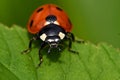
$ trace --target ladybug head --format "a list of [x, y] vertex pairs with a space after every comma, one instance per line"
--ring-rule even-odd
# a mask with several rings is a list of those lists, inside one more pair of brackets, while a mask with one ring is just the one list
[[62, 40], [66, 37], [66, 33], [64, 29], [62, 28], [61, 27], [61, 26], [54, 24], [50, 24], [48, 25], [47, 25], [40, 31], [39, 36], [42, 41], [48, 44], [49, 44], [50, 48], [58, 48], [58, 46], [61, 41]]

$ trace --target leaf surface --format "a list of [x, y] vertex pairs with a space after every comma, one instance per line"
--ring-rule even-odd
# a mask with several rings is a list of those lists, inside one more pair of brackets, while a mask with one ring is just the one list
[[39, 41], [35, 44], [34, 42], [31, 52], [28, 54], [21, 54], [22, 51], [28, 47], [29, 41], [30, 39], [27, 30], [15, 25], [10, 28], [2, 24], [0, 24], [0, 80], [120, 80], [120, 51], [109, 45], [105, 43], [101, 43], [97, 45], [95, 45], [89, 42], [85, 42], [84, 44], [73, 42], [72, 49], [79, 52], [79, 54], [75, 54], [70, 52], [67, 50], [67, 45], [66, 47], [62, 52], [58, 53], [57, 51], [53, 53], [49, 54], [47, 54], [47, 49], [43, 49], [42, 51], [43, 57], [43, 62], [39, 68], [36, 68], [39, 62], [38, 51], [40, 47], [40, 45]]

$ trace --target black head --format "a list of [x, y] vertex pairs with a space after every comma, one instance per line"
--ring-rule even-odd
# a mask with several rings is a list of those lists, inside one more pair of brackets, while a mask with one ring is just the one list
[[65, 30], [62, 28], [61, 27], [61, 26], [54, 24], [50, 24], [48, 25], [47, 25], [40, 31], [38, 35], [41, 40], [48, 44], [49, 44], [50, 48], [58, 48], [58, 46], [61, 40], [63, 40], [65, 38], [66, 34]]

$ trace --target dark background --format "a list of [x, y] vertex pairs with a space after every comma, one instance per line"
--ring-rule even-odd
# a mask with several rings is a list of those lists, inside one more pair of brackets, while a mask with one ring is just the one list
[[74, 26], [73, 31], [74, 34], [78, 37], [95, 43], [102, 42], [106, 42], [116, 47], [120, 47], [120, 0], [0, 0], [0, 22], [6, 25], [10, 26], [14, 24], [18, 25], [22, 27], [26, 28], [26, 24], [29, 18], [29, 17], [36, 8], [41, 5], [48, 3], [52, 3], [56, 4], [66, 11], [70, 18]]

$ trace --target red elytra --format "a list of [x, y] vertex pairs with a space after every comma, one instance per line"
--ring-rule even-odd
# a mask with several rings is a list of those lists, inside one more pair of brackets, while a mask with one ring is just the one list
[[59, 25], [67, 32], [71, 32], [72, 26], [71, 22], [67, 15], [62, 9], [57, 6], [53, 4], [48, 4], [41, 6], [36, 9], [31, 16], [27, 25], [28, 31], [33, 34], [35, 34], [39, 32], [43, 27], [46, 27], [44, 25], [46, 21], [45, 18], [49, 15], [53, 15], [57, 17], [57, 22], [59, 22]]

